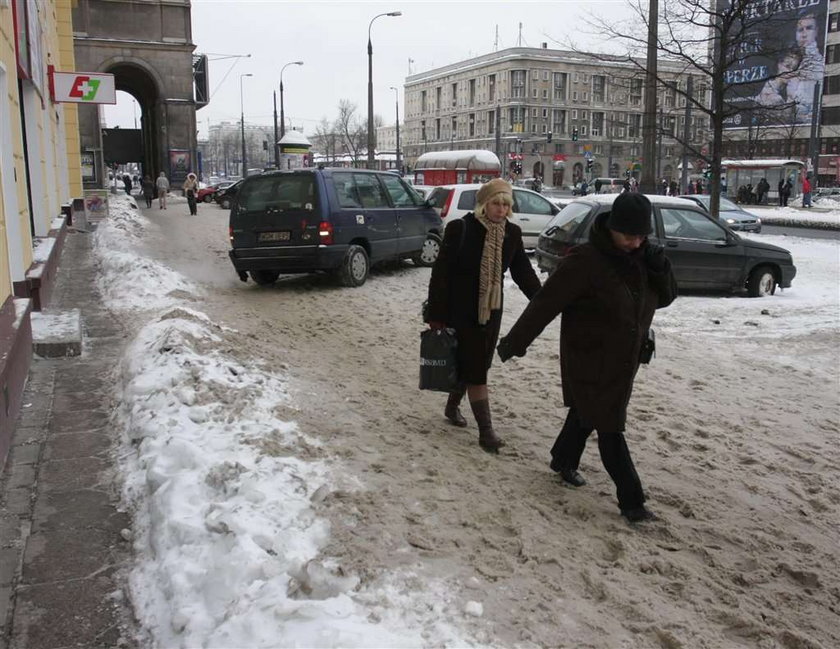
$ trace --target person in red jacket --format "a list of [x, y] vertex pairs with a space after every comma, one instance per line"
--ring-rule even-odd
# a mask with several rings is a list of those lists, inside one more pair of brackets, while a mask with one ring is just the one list
[[802, 203], [803, 207], [811, 208], [811, 196], [812, 188], [810, 180], [807, 174], [802, 183], [803, 199]]

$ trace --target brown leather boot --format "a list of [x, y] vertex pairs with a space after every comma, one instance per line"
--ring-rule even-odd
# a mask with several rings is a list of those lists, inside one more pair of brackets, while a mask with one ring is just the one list
[[468, 424], [459, 407], [465, 393], [466, 385], [460, 385], [449, 393], [448, 401], [447, 401], [444, 414], [451, 424], [460, 427], [466, 427]]
[[470, 402], [471, 407], [479, 428], [479, 444], [485, 451], [497, 453], [499, 448], [505, 445], [504, 440], [497, 436], [493, 428], [492, 423], [489, 404], [489, 400], [483, 399], [475, 402]]

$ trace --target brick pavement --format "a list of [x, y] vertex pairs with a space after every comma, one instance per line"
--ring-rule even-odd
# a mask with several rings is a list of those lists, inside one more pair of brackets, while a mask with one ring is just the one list
[[49, 311], [80, 309], [84, 335], [82, 356], [58, 359], [34, 359], [6, 466], [0, 478], [0, 649], [39, 649], [136, 647], [134, 627], [124, 591], [124, 575], [130, 556], [130, 544], [123, 539], [120, 532], [131, 525], [127, 514], [119, 510], [113, 445], [117, 442], [111, 420], [115, 405], [114, 386], [117, 379], [117, 365], [128, 339], [118, 320], [104, 308], [94, 282], [96, 271], [91, 252], [92, 234], [72, 233], [67, 238], [59, 267], [58, 278]]

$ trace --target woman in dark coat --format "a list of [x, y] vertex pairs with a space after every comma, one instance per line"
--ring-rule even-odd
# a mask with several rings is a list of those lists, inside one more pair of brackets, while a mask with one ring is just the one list
[[457, 352], [460, 386], [450, 394], [445, 410], [446, 419], [458, 427], [468, 424], [458, 408], [466, 390], [479, 429], [479, 444], [487, 452], [496, 452], [505, 443], [493, 430], [487, 386], [487, 377], [500, 329], [503, 304], [503, 274], [510, 268], [512, 279], [529, 299], [540, 289], [540, 282], [524, 250], [520, 227], [508, 221], [512, 206], [512, 187], [502, 179], [495, 179], [481, 186], [476, 195], [476, 210], [446, 226], [440, 253], [432, 271], [429, 287], [427, 321], [431, 329], [454, 328], [458, 342]]
[[150, 176], [146, 175], [143, 179], [142, 184], [142, 191], [146, 204], [146, 208], [151, 208], [153, 200], [155, 193], [155, 185]]
[[563, 397], [569, 410], [565, 424], [552, 449], [551, 467], [567, 482], [577, 487], [586, 483], [577, 471], [587, 438], [596, 428], [602, 461], [616, 485], [620, 511], [630, 522], [654, 518], [644, 506], [645, 497], [624, 437], [627, 410], [641, 351], [656, 309], [667, 306], [676, 298], [676, 285], [669, 262], [662, 248], [646, 241], [651, 229], [651, 203], [642, 194], [622, 194], [614, 201], [611, 212], [596, 216], [588, 243], [571, 249], [498, 347], [503, 362], [512, 356], [524, 356], [528, 346], [558, 314], [562, 313], [560, 356]]

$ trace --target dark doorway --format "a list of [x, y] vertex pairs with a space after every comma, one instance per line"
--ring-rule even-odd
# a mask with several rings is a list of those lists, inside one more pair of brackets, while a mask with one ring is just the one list
[[[131, 64], [121, 64], [108, 68], [107, 72], [115, 75], [116, 89], [127, 93], [135, 98], [141, 110], [140, 126], [139, 130], [129, 129], [103, 129], [104, 158], [106, 162], [113, 163], [140, 162], [142, 174], [155, 177], [159, 171], [158, 133], [160, 129], [160, 95], [155, 83], [149, 74], [141, 68]], [[122, 131], [112, 146], [107, 140], [114, 135], [113, 131]], [[121, 155], [130, 151], [135, 152], [129, 161]], [[118, 151], [122, 152], [119, 157], [108, 157], [112, 150], [116, 156]]]

